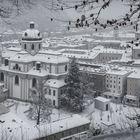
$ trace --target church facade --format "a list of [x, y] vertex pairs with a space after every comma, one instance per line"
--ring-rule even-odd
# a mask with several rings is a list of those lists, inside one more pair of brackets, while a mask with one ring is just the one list
[[[1, 53], [1, 57], [0, 76], [0, 82], [3, 83], [5, 88], [8, 89], [8, 97], [13, 98], [21, 100], [26, 101], [30, 100], [30, 89], [31, 89], [35, 88], [39, 80], [44, 81], [49, 85], [49, 91], [47, 88], [44, 92], [45, 95], [46, 93], [46, 97], [50, 99], [53, 105], [57, 107], [59, 106], [59, 97], [65, 85], [64, 78], [67, 73], [68, 69], [68, 67], [69, 59], [65, 57], [58, 53], [50, 53], [46, 51], [42, 50], [42, 44], [43, 38], [40, 32], [35, 28], [35, 25], [32, 21], [29, 28], [23, 33], [21, 41], [21, 51], [17, 52], [12, 55], [10, 53], [12, 52], [6, 51]], [[47, 81], [49, 80], [50, 82]]]

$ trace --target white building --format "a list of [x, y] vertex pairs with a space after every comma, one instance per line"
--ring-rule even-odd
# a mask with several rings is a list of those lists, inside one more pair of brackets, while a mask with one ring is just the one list
[[96, 108], [103, 111], [108, 111], [110, 108], [110, 100], [103, 97], [102, 97], [98, 96], [100, 97], [95, 98], [95, 108]]
[[47, 80], [45, 84], [48, 88], [45, 89], [45, 96], [46, 98], [51, 100], [53, 105], [58, 107], [60, 104], [58, 99], [60, 98], [63, 92], [65, 84], [67, 84], [65, 82], [60, 80], [54, 79], [50, 79], [48, 80]]
[[108, 98], [112, 98], [112, 97], [117, 100], [117, 99], [122, 98], [120, 97], [126, 93], [127, 85], [127, 76], [131, 73], [130, 71], [115, 69], [117, 70], [113, 69], [115, 70], [111, 70], [107, 71], [106, 76], [106, 83], [105, 81], [106, 89], [109, 91], [105, 93], [104, 92], [104, 96]]
[[[53, 54], [48, 54], [41, 51], [42, 49], [42, 39], [43, 39], [41, 34], [36, 28], [35, 30], [35, 25], [32, 21], [30, 24], [30, 28], [26, 30], [23, 34], [21, 41], [21, 51], [19, 52], [12, 52], [13, 55], [11, 55], [9, 50], [2, 53], [1, 59], [2, 63], [0, 69], [0, 80], [9, 91], [9, 97], [11, 98], [15, 98], [21, 100], [28, 101], [30, 97], [30, 89], [35, 87], [39, 80], [57, 79], [57, 80], [64, 79], [64, 78], [67, 73], [69, 60], [65, 57], [61, 55]], [[59, 104], [54, 104], [55, 107]]]

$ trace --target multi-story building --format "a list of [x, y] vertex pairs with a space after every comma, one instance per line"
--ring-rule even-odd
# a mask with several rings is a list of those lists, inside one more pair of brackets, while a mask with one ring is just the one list
[[84, 76], [88, 77], [89, 81], [89, 83], [93, 83], [94, 84], [93, 89], [97, 94], [97, 95], [102, 93], [106, 91], [105, 83], [106, 73], [100, 70], [101, 69], [96, 70], [95, 68], [91, 68], [87, 67], [83, 68], [81, 66], [80, 70], [82, 71], [80, 71], [82, 75], [86, 75]]
[[[28, 101], [30, 97], [30, 89], [34, 89], [39, 81], [46, 81], [49, 79], [55, 79], [62, 81], [67, 73], [68, 69], [68, 65], [69, 59], [61, 55], [53, 54], [53, 55], [42, 52], [42, 41], [43, 39], [41, 33], [36, 29], [35, 28], [35, 24], [31, 22], [30, 24], [30, 28], [25, 31], [22, 36], [21, 42], [21, 51], [15, 52], [17, 53], [11, 53], [14, 55], [10, 55], [10, 52], [8, 51], [3, 52], [1, 57], [1, 61], [2, 63], [0, 67], [0, 79], [1, 83], [4, 83], [5, 88], [7, 88], [9, 92], [9, 96], [10, 98], [14, 98], [25, 101]], [[52, 103], [54, 106], [58, 106], [57, 102], [58, 98], [58, 96], [55, 102], [52, 99]], [[59, 88], [61, 88], [60, 85]]]
[[127, 86], [127, 76], [131, 73], [130, 71], [115, 69], [111, 70], [110, 70], [106, 72], [106, 80], [105, 84], [106, 88], [108, 91], [109, 92], [105, 92], [104, 95], [105, 97], [110, 98], [117, 100], [120, 100], [122, 96], [126, 94]]

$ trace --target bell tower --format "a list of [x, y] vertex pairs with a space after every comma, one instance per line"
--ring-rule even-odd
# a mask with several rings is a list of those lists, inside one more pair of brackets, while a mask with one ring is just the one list
[[25, 31], [24, 32], [22, 36], [22, 44], [21, 42], [22, 46], [22, 49], [26, 51], [32, 55], [36, 55], [42, 48], [42, 36], [40, 32], [35, 28], [35, 24], [34, 22], [30, 22], [29, 27], [30, 28]]

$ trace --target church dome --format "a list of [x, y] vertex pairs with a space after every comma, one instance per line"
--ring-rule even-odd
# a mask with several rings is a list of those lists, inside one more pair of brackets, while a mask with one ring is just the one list
[[40, 32], [38, 31], [40, 30], [35, 29], [35, 25], [34, 22], [30, 22], [30, 28], [24, 31], [24, 32], [22, 36], [22, 40], [33, 41], [38, 40], [42, 40], [42, 36]]

